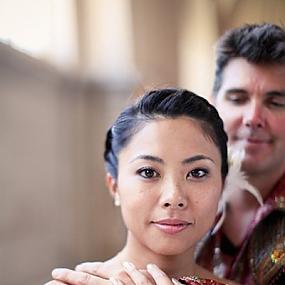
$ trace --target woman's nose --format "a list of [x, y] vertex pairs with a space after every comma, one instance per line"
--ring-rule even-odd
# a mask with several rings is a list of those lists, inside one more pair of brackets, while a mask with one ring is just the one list
[[177, 203], [173, 201], [171, 202], [165, 202], [164, 205], [165, 208], [177, 208], [181, 209], [185, 208], [186, 204], [184, 201], [177, 202]]
[[187, 207], [188, 205], [188, 199], [181, 186], [175, 183], [170, 183], [170, 182], [166, 184], [162, 191], [161, 200], [161, 204], [163, 208], [179, 209], [183, 209]]

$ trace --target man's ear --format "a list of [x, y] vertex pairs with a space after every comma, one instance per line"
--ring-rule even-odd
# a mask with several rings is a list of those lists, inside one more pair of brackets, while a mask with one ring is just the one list
[[107, 173], [106, 176], [106, 185], [108, 188], [109, 192], [113, 198], [117, 195], [118, 195], [117, 190], [117, 180], [114, 178], [113, 177], [110, 173]]

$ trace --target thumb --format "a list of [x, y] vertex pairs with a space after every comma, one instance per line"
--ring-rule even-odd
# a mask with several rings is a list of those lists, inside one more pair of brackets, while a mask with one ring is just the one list
[[109, 278], [108, 277], [100, 268], [102, 267], [103, 263], [104, 262], [85, 262], [76, 266], [75, 269], [77, 271], [85, 272], [90, 274], [95, 275], [99, 277], [105, 278]]

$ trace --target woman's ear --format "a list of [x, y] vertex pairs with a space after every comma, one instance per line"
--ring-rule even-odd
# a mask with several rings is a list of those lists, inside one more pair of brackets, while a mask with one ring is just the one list
[[116, 206], [120, 206], [120, 199], [118, 191], [117, 182], [117, 180], [109, 173], [107, 173], [106, 178], [106, 184], [108, 188], [109, 192], [113, 198], [114, 200], [114, 205]]

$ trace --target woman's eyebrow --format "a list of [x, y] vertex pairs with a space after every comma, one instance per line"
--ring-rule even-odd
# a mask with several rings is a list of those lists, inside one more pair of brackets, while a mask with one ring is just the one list
[[207, 156], [203, 155], [196, 155], [191, 157], [190, 157], [183, 160], [182, 163], [183, 164], [187, 164], [192, 163], [196, 161], [203, 160], [209, 160], [214, 163], [215, 163], [213, 159]]
[[139, 155], [134, 158], [129, 162], [132, 162], [140, 159], [142, 160], [146, 160], [156, 162], [163, 164], [164, 164], [164, 163], [163, 159], [160, 158], [156, 156], [150, 155], [145, 155], [141, 154], [143, 155]]

